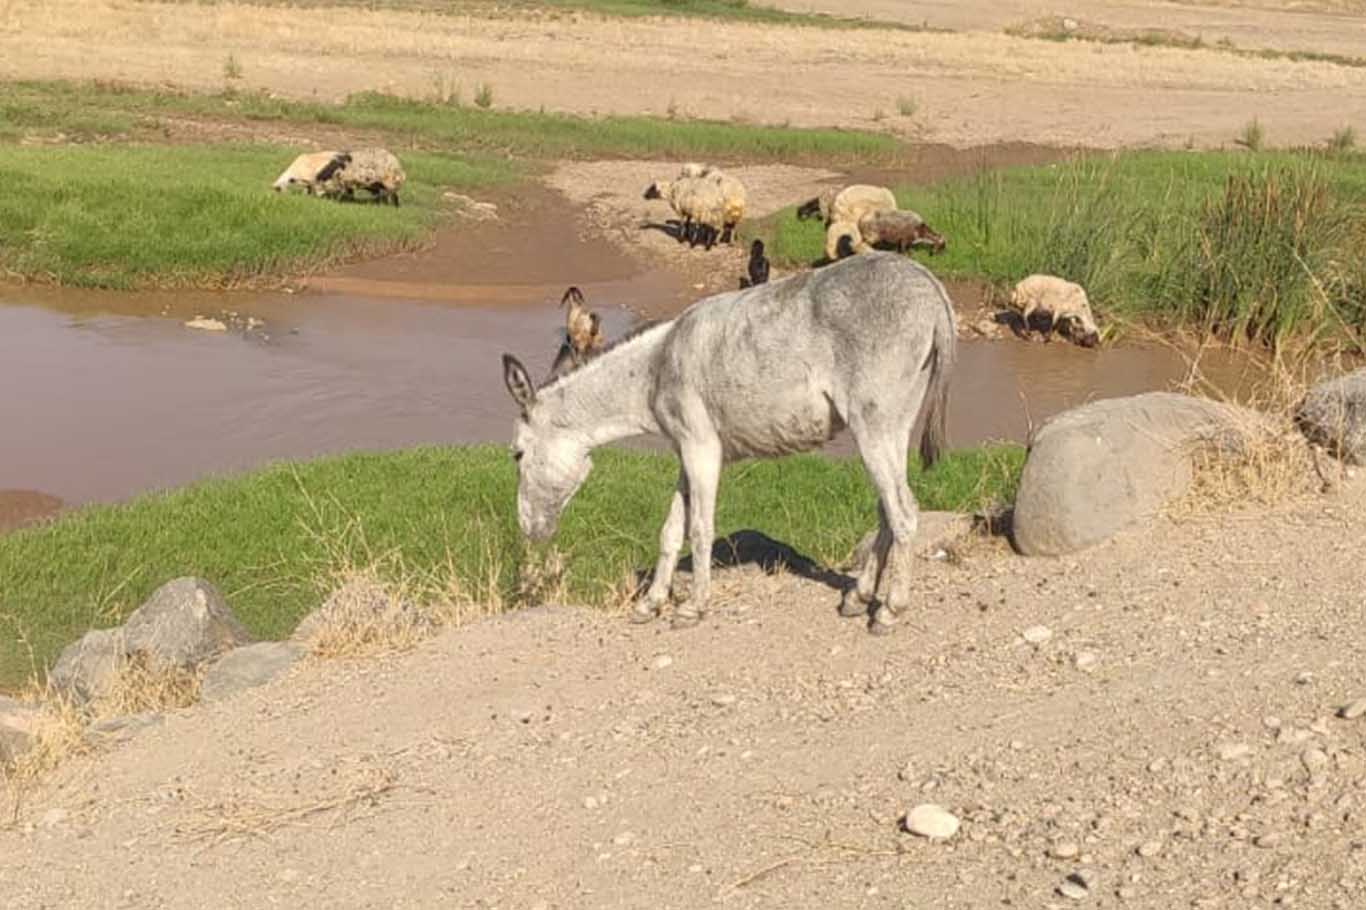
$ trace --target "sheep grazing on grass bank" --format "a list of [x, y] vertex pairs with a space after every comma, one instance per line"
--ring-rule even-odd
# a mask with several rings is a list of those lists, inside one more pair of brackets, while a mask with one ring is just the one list
[[665, 199], [680, 220], [679, 240], [693, 246], [703, 242], [709, 251], [718, 240], [731, 243], [735, 229], [744, 216], [747, 200], [746, 190], [738, 179], [713, 167], [696, 164], [685, 164], [676, 179], [656, 181], [645, 190], [644, 199]]
[[856, 225], [867, 215], [888, 211], [897, 210], [897, 201], [892, 191], [885, 187], [861, 184], [855, 184], [840, 190], [831, 201], [826, 221], [827, 225], [835, 223], [845, 223]]
[[822, 222], [828, 223], [830, 208], [836, 196], [840, 191], [840, 187], [832, 187], [815, 197], [798, 206], [795, 213], [799, 221], [819, 217]]
[[931, 229], [919, 214], [907, 210], [881, 211], [866, 215], [858, 222], [858, 231], [864, 244], [875, 249], [888, 249], [902, 252], [914, 248], [925, 248], [936, 254], [945, 250], [946, 242], [943, 236]]
[[325, 181], [320, 181], [324, 194], [353, 200], [356, 190], [367, 190], [371, 195], [372, 201], [399, 206], [399, 191], [406, 180], [406, 175], [397, 157], [387, 150], [380, 148], [365, 148], [343, 153], [348, 159], [341, 167], [334, 170]]
[[303, 186], [310, 195], [321, 193], [323, 186], [332, 180], [337, 173], [351, 161], [351, 153], [342, 151], [322, 151], [298, 155], [272, 185], [273, 191], [282, 192], [294, 185]]
[[1008, 299], [1009, 307], [1019, 314], [1025, 331], [1029, 331], [1031, 318], [1036, 312], [1049, 316], [1050, 331], [1062, 325], [1068, 337], [1084, 347], [1093, 347], [1099, 342], [1099, 331], [1093, 316], [1085, 290], [1079, 285], [1054, 276], [1036, 274], [1023, 279], [1015, 285]]
[[606, 346], [599, 315], [586, 307], [583, 294], [575, 285], [567, 289], [560, 302], [561, 307], [567, 306], [565, 329], [565, 338], [552, 365], [551, 377], [560, 376], [581, 365], [602, 351]]

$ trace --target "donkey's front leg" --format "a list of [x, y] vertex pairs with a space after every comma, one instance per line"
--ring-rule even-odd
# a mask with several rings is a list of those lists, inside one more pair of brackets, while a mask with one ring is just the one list
[[693, 569], [691, 589], [687, 600], [676, 609], [672, 622], [673, 628], [684, 628], [696, 625], [704, 614], [710, 591], [714, 510], [722, 459], [722, 450], [719, 440], [713, 439], [697, 442], [687, 442], [679, 448], [689, 489], [688, 504], [688, 519]]
[[632, 622], [643, 623], [652, 621], [669, 598], [673, 577], [686, 531], [688, 502], [688, 484], [686, 472], [681, 472], [669, 511], [660, 533], [659, 554], [651, 584], [645, 596], [635, 604], [631, 616]]

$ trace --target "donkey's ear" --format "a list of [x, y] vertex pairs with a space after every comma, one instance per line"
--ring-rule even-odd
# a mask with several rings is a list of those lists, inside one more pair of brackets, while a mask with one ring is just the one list
[[524, 412], [528, 410], [534, 402], [536, 397], [536, 390], [523, 365], [513, 356], [509, 354], [503, 354], [503, 362], [505, 383], [510, 394]]

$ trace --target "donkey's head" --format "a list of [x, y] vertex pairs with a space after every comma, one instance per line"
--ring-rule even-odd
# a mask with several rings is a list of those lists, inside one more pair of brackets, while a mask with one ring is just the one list
[[514, 429], [512, 452], [518, 468], [518, 518], [521, 531], [532, 540], [545, 540], [555, 533], [561, 513], [591, 471], [590, 445], [581, 435], [572, 430], [555, 424], [538, 401], [538, 392], [521, 363], [513, 355], [504, 354], [503, 359], [505, 384], [522, 411]]

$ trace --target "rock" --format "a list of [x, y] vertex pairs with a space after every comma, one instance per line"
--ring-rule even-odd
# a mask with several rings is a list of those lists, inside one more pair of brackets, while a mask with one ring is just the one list
[[1301, 756], [1301, 762], [1312, 777], [1318, 777], [1325, 773], [1330, 762], [1329, 756], [1322, 749], [1311, 748], [1304, 751]]
[[217, 701], [246, 690], [262, 685], [279, 676], [304, 655], [304, 648], [294, 642], [263, 642], [231, 650], [211, 666], [203, 680], [200, 691], [201, 699], [205, 701]]
[[163, 723], [163, 715], [153, 712], [142, 712], [137, 714], [119, 716], [94, 723], [87, 730], [87, 734], [94, 738], [98, 738], [108, 743], [118, 743], [127, 741], [141, 731]]
[[1095, 653], [1087, 651], [1077, 653], [1074, 657], [1074, 664], [1077, 669], [1084, 672], [1088, 672], [1096, 667], [1098, 663], [1098, 658]]
[[1072, 859], [1079, 855], [1080, 849], [1076, 843], [1068, 841], [1063, 841], [1054, 844], [1050, 850], [1050, 855], [1058, 859]]
[[1155, 840], [1150, 840], [1144, 842], [1139, 845], [1136, 851], [1138, 855], [1144, 858], [1151, 858], [1155, 857], [1161, 853], [1163, 846], [1161, 841]]
[[657, 670], [665, 669], [673, 664], [673, 658], [668, 655], [659, 655], [654, 660], [652, 664], [653, 668]]
[[1366, 368], [1319, 383], [1310, 390], [1294, 415], [1296, 424], [1311, 442], [1321, 445], [1344, 462], [1357, 465], [1366, 463]]
[[[390, 632], [399, 633], [408, 630], [424, 635], [436, 629], [435, 621], [411, 602], [396, 597], [393, 591], [377, 579], [367, 576], [359, 576], [350, 580], [331, 594], [323, 605], [306, 616], [296, 628], [290, 640], [315, 645], [328, 632], [380, 639]], [[514, 611], [506, 615], [511, 617], [527, 611]]]
[[116, 678], [121, 664], [126, 655], [124, 631], [120, 628], [102, 630], [92, 630], [64, 649], [55, 665], [49, 672], [49, 683], [59, 692], [79, 704], [99, 697], [107, 692]]
[[1270, 849], [1275, 847], [1283, 841], [1284, 835], [1278, 832], [1269, 832], [1258, 835], [1252, 839], [1253, 844], [1257, 847], [1265, 849]]
[[250, 636], [229, 609], [223, 597], [213, 585], [201, 578], [183, 577], [168, 582], [155, 591], [149, 599], [130, 616], [124, 627], [126, 654], [145, 654], [152, 662], [187, 670], [223, 652], [250, 642]]
[[1041, 625], [1037, 625], [1025, 628], [1021, 634], [1023, 639], [1029, 644], [1038, 645], [1046, 642], [1051, 638], [1053, 633], [1048, 627]]
[[904, 818], [904, 829], [912, 834], [934, 840], [941, 840], [950, 838], [959, 830], [960, 822], [956, 816], [942, 807], [932, 804], [921, 804], [910, 810]]
[[1248, 744], [1244, 743], [1226, 743], [1219, 746], [1216, 751], [1217, 757], [1222, 761], [1235, 761], [1246, 757], [1251, 754], [1252, 750]]
[[219, 332], [227, 332], [227, 326], [222, 320], [200, 316], [188, 321], [184, 323], [185, 327], [204, 331]]
[[42, 709], [4, 696], [0, 696], [0, 767], [14, 763], [37, 744], [37, 731], [42, 715]]
[[1086, 878], [1079, 872], [1068, 875], [1058, 887], [1058, 894], [1073, 900], [1083, 900], [1090, 896], [1090, 885]]
[[726, 707], [735, 704], [737, 699], [735, 695], [728, 693], [720, 693], [713, 696], [711, 700], [713, 704], [719, 707]]
[[1353, 720], [1366, 715], [1366, 696], [1355, 700], [1348, 704], [1341, 707], [1337, 713], [1340, 718], [1348, 720]]
[[1016, 547], [1025, 555], [1059, 555], [1080, 550], [1105, 540], [1127, 526], [1151, 516], [1188, 489], [1193, 476], [1190, 450], [1202, 442], [1236, 450], [1244, 430], [1267, 425], [1264, 418], [1244, 408], [1173, 393], [1157, 392], [1098, 401], [1055, 415], [1044, 423], [1032, 438], [1014, 509], [1012, 533]]

